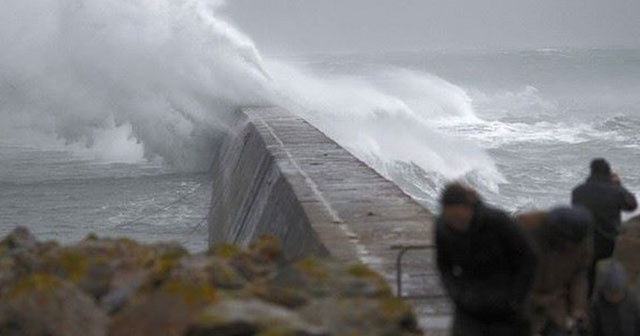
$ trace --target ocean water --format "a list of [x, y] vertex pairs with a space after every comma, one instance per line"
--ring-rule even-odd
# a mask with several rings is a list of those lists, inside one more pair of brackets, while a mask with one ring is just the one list
[[220, 16], [224, 2], [207, 0], [109, 1], [25, 0], [8, 4], [0, 14], [0, 86], [0, 235], [19, 225], [27, 226], [41, 238], [75, 241], [92, 232], [105, 236], [128, 236], [146, 241], [175, 240], [196, 251], [206, 248], [206, 217], [212, 187], [207, 172], [217, 140], [225, 133], [238, 108], [250, 105], [281, 105], [304, 118], [435, 212], [438, 192], [446, 181], [461, 179], [477, 187], [489, 202], [515, 212], [567, 203], [570, 189], [586, 177], [589, 160], [602, 156], [608, 158], [631, 191], [640, 192], [639, 150], [640, 112], [640, 50], [540, 50], [513, 52], [422, 52], [379, 54], [336, 54], [289, 56], [264, 56], [254, 41]]
[[[405, 90], [396, 80], [378, 76], [381, 72], [408, 71], [433, 74], [462, 89], [465, 94], [456, 98], [470, 101], [472, 112], [461, 119], [459, 113], [444, 117], [430, 111], [433, 118], [430, 124], [439, 134], [469, 142], [488, 154], [502, 178], [492, 177], [492, 184], [477, 178], [473, 169], [460, 177], [478, 188], [489, 202], [513, 212], [570, 204], [570, 190], [587, 177], [590, 159], [598, 157], [606, 157], [621, 176], [626, 187], [638, 194], [640, 189], [640, 50], [578, 50], [546, 49], [508, 52], [410, 52], [380, 55], [317, 55], [294, 59], [313, 67], [317, 72], [346, 73], [373, 82], [408, 102], [430, 94]], [[437, 211], [437, 191], [447, 177], [440, 172], [423, 169], [400, 162], [387, 173], [408, 192], [432, 210]], [[449, 148], [456, 153], [459, 148]], [[423, 153], [413, 152], [418, 157]], [[432, 146], [443, 145], [436, 142]]]
[[0, 235], [5, 235], [16, 226], [27, 226], [40, 240], [56, 240], [67, 243], [79, 241], [91, 232], [103, 237], [126, 237], [150, 242], [159, 241], [177, 241], [195, 252], [206, 249], [207, 228], [205, 223], [211, 191], [210, 175], [176, 172], [161, 163], [145, 162], [111, 162], [73, 149], [63, 144], [33, 145], [16, 144], [6, 139], [0, 143]]

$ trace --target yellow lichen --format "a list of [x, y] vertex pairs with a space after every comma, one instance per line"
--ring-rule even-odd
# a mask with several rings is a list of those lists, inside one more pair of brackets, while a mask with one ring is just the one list
[[241, 253], [242, 252], [240, 248], [235, 245], [227, 244], [223, 244], [213, 248], [213, 255], [215, 255], [225, 259], [231, 258]]
[[208, 269], [211, 274], [213, 284], [217, 286], [228, 288], [240, 288], [244, 286], [246, 282], [237, 272], [237, 271], [224, 261], [217, 259], [211, 261], [211, 263]]
[[249, 249], [253, 254], [271, 261], [277, 260], [279, 258], [283, 255], [283, 250], [281, 245], [279, 241], [276, 237], [268, 235], [264, 235], [259, 238], [254, 242], [251, 245]]
[[175, 280], [173, 281], [169, 281], [163, 285], [162, 292], [169, 295], [182, 298], [189, 305], [194, 305], [200, 303], [212, 303], [216, 298], [216, 292], [214, 288], [208, 284], [188, 283]]
[[208, 326], [214, 326], [222, 324], [226, 322], [226, 320], [217, 314], [212, 313], [209, 308], [206, 308], [196, 315], [193, 325]]
[[285, 331], [280, 328], [272, 328], [258, 333], [257, 336], [291, 336], [300, 334], [301, 333], [297, 333]]
[[309, 300], [301, 290], [289, 287], [271, 286], [264, 284], [252, 284], [247, 288], [252, 297], [256, 297], [268, 302], [282, 306], [293, 308], [299, 307], [307, 304]]
[[388, 297], [390, 298], [381, 299], [379, 302], [379, 308], [382, 314], [381, 317], [388, 321], [398, 321], [404, 319], [408, 317], [412, 317], [413, 313], [407, 304], [403, 301], [396, 298]]
[[84, 239], [84, 241], [98, 241], [99, 239], [99, 238], [96, 233], [92, 232], [91, 231]]
[[42, 291], [51, 290], [59, 287], [63, 284], [59, 279], [51, 275], [42, 273], [38, 273], [22, 278], [14, 283], [12, 287], [8, 291], [8, 298], [14, 298], [26, 294], [32, 293], [38, 291]]
[[378, 277], [377, 273], [376, 273], [363, 264], [356, 264], [348, 267], [347, 272], [350, 276], [361, 278], [372, 278], [377, 279]]
[[323, 280], [327, 279], [329, 275], [329, 271], [326, 265], [319, 261], [314, 259], [308, 258], [309, 259], [304, 259], [298, 262], [295, 267], [300, 271], [306, 275], [317, 280]]
[[48, 264], [48, 268], [55, 273], [75, 283], [79, 283], [87, 274], [89, 267], [87, 257], [78, 251], [65, 251], [51, 258]]
[[167, 275], [170, 273], [177, 263], [177, 260], [174, 258], [160, 258], [155, 261], [155, 262], [152, 269], [152, 273], [159, 275]]

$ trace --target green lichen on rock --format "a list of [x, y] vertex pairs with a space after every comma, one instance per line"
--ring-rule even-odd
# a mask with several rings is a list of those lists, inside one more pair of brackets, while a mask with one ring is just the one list
[[126, 238], [104, 239], [92, 234], [74, 246], [61, 246], [53, 242], [38, 242], [27, 230], [19, 229], [0, 242], [0, 335], [192, 335], [330, 336], [359, 335], [420, 335], [413, 312], [405, 302], [393, 298], [384, 278], [363, 265], [345, 265], [334, 260], [311, 258], [295, 261], [285, 260], [282, 248], [275, 238], [267, 236], [257, 240], [246, 250], [233, 245], [220, 245], [205, 253], [191, 254], [175, 243], [142, 244]]

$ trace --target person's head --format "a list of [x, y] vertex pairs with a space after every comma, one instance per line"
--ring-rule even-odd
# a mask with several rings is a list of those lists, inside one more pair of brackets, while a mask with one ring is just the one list
[[594, 176], [608, 177], [611, 175], [612, 171], [610, 165], [605, 159], [601, 158], [593, 159], [590, 165], [591, 175]]
[[593, 224], [593, 219], [590, 213], [586, 210], [582, 208], [562, 207], [551, 209], [547, 216], [544, 231], [549, 247], [554, 250], [562, 250], [578, 244], [585, 241]]
[[600, 272], [598, 282], [598, 290], [606, 301], [614, 304], [622, 301], [626, 297], [627, 291], [627, 274], [623, 265], [619, 262], [615, 260], [608, 260], [600, 263]]
[[442, 209], [442, 220], [453, 229], [460, 232], [467, 232], [471, 225], [473, 219], [476, 206], [480, 202], [479, 197], [475, 191], [469, 187], [459, 183], [451, 183], [445, 187], [441, 195], [440, 201]]

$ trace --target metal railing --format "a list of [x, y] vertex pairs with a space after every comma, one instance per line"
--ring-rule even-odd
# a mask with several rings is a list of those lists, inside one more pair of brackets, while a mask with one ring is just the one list
[[429, 295], [425, 294], [415, 295], [405, 295], [403, 291], [403, 260], [407, 253], [411, 251], [428, 250], [435, 249], [435, 245], [431, 244], [419, 244], [415, 245], [392, 245], [390, 249], [398, 251], [396, 259], [396, 289], [397, 297], [403, 299], [434, 299], [443, 297], [443, 295], [439, 295], [433, 294]]

